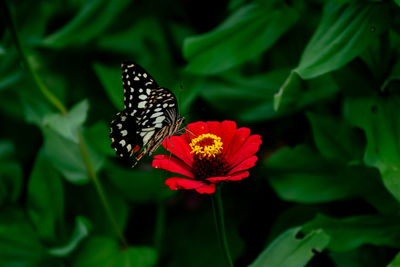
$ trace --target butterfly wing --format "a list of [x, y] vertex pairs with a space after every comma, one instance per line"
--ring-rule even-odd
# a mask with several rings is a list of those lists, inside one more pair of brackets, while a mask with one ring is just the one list
[[[168, 88], [160, 88], [151, 75], [138, 65], [130, 62], [126, 62], [122, 64], [122, 77], [124, 92], [124, 105], [125, 109], [117, 114], [117, 118], [111, 122], [111, 132], [110, 137], [112, 141], [111, 145], [119, 156], [124, 157], [129, 157], [135, 154], [135, 161], [139, 160], [144, 154], [151, 153], [158, 147], [169, 132], [167, 128], [177, 120], [178, 116], [177, 102], [173, 93]], [[136, 155], [142, 148], [144, 150], [138, 155]]]

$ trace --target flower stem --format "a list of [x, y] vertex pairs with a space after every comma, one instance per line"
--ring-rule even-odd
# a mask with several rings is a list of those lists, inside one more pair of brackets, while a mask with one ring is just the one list
[[[46, 99], [54, 106], [63, 114], [66, 115], [68, 111], [61, 101], [49, 90], [43, 82], [39, 75], [37, 74], [30, 61], [28, 55], [20, 41], [8, 3], [5, 1], [0, 0], [0, 10], [2, 10], [3, 16], [8, 24], [12, 38], [16, 46], [21, 58], [37, 86]], [[114, 216], [111, 208], [107, 200], [104, 192], [99, 181], [90, 158], [87, 152], [87, 149], [82, 136], [81, 132], [79, 130], [78, 134], [79, 140], [79, 146], [85, 166], [89, 175], [93, 182], [108, 216], [114, 227], [116, 232], [121, 240], [124, 247], [127, 247], [128, 245], [120, 229]]]
[[166, 205], [164, 201], [159, 201], [157, 205], [157, 210], [155, 226], [154, 237], [154, 246], [159, 255], [161, 255], [162, 244], [162, 240], [164, 231], [165, 220], [166, 214]]
[[32, 77], [35, 83], [42, 93], [52, 105], [56, 107], [62, 114], [66, 114], [67, 110], [60, 100], [46, 87], [42, 80], [36, 72], [30, 61], [28, 56], [23, 46], [20, 41], [18, 34], [16, 30], [13, 18], [7, 1], [1, 1], [1, 8], [3, 11], [3, 15], [5, 19], [9, 26], [10, 32], [13, 40], [16, 46], [17, 50], [21, 57], [28, 71]]
[[87, 148], [82, 135], [79, 131], [78, 138], [79, 146], [85, 166], [88, 172], [89, 176], [93, 182], [100, 198], [108, 216], [113, 226], [116, 233], [120, 239], [124, 248], [128, 248], [128, 244], [113, 214], [111, 207], [108, 202], [105, 194], [92, 163], [90, 158], [88, 154]]
[[211, 195], [212, 204], [215, 222], [218, 238], [222, 249], [223, 249], [224, 253], [228, 266], [232, 267], [234, 266], [232, 260], [226, 236], [224, 219], [223, 208], [221, 193], [220, 187], [217, 186], [216, 191], [215, 193]]

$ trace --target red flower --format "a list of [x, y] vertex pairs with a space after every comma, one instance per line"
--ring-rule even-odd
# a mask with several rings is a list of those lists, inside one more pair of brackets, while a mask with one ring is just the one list
[[186, 129], [186, 133], [179, 136], [174, 136], [165, 139], [162, 145], [176, 157], [165, 155], [156, 155], [151, 166], [163, 169], [186, 176], [188, 178], [177, 177], [173, 177], [166, 180], [165, 184], [172, 190], [183, 189], [193, 189], [202, 194], [211, 194], [215, 192], [215, 184], [225, 181], [237, 181], [247, 177], [250, 173], [246, 170], [254, 166], [257, 158], [254, 154], [257, 152], [261, 143], [261, 137], [258, 135], [250, 135], [250, 130], [247, 128], [236, 128], [236, 123], [232, 121], [214, 122], [215, 121], [205, 122], [201, 121], [187, 125]]

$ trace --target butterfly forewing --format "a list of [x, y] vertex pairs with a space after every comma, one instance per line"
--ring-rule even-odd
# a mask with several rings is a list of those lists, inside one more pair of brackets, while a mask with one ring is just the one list
[[152, 154], [167, 136], [173, 135], [182, 123], [184, 118], [178, 115], [177, 101], [173, 93], [168, 88], [160, 88], [151, 75], [138, 65], [130, 62], [126, 62], [122, 64], [122, 79], [124, 91], [124, 105], [125, 109], [117, 114], [117, 118], [111, 122], [111, 131], [110, 136], [112, 141], [111, 145], [119, 156], [124, 157], [135, 155], [135, 161], [139, 160], [144, 154]]
[[146, 100], [150, 97], [152, 90], [158, 88], [158, 84], [154, 81], [153, 77], [149, 74], [141, 67], [139, 65], [128, 62], [126, 62], [121, 65], [122, 69], [122, 80], [124, 91], [124, 107], [126, 111], [131, 111], [130, 115], [133, 116], [137, 115], [140, 119], [139, 112], [145, 110], [148, 101]]

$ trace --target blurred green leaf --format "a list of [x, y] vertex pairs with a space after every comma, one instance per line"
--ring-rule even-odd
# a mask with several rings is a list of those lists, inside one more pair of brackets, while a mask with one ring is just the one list
[[57, 234], [57, 228], [64, 219], [64, 193], [62, 181], [59, 175], [46, 158], [42, 150], [40, 150], [36, 158], [33, 169], [29, 177], [27, 203], [28, 213], [35, 227], [39, 237], [47, 241], [55, 241]]
[[362, 246], [353, 250], [342, 252], [333, 252], [331, 251], [328, 253], [330, 258], [331, 258], [335, 265], [333, 266], [338, 266], [361, 267], [367, 267], [386, 266], [388, 262], [388, 256], [386, 250], [387, 249], [383, 247], [369, 246]]
[[390, 73], [383, 83], [380, 89], [382, 90], [380, 91], [385, 91], [389, 85], [393, 82], [398, 81], [399, 83], [400, 79], [400, 61], [399, 61], [395, 63]]
[[118, 110], [123, 110], [123, 94], [121, 76], [121, 71], [119, 66], [112, 68], [105, 66], [99, 63], [94, 63], [93, 67], [105, 90], [109, 98], [116, 108]]
[[354, 130], [348, 122], [324, 115], [308, 112], [307, 115], [312, 127], [314, 139], [317, 147], [320, 152], [325, 158], [347, 163], [355, 160], [359, 162], [361, 160], [364, 151], [363, 140]]
[[[171, 218], [166, 226], [166, 228], [163, 248], [170, 259], [167, 266], [189, 266], [193, 267], [214, 266], [226, 266], [226, 261], [221, 248], [219, 244], [210, 203], [203, 201], [208, 199], [200, 198], [205, 206], [191, 211], [187, 210]], [[241, 216], [235, 212], [233, 217], [229, 217], [228, 209], [225, 209], [226, 233], [227, 239], [229, 243], [230, 250], [233, 262], [243, 254], [245, 248], [243, 239], [241, 238], [237, 219]], [[199, 198], [192, 196], [187, 199], [189, 206], [191, 201], [196, 202]], [[198, 255], [201, 250], [201, 256]]]
[[370, 98], [348, 99], [346, 106], [347, 116], [352, 124], [364, 130], [367, 138], [367, 144], [364, 156], [364, 161], [366, 165], [373, 166], [379, 169], [382, 176], [383, 182], [388, 190], [392, 193], [395, 198], [400, 201], [400, 183], [398, 182], [400, 178], [400, 172], [399, 168], [400, 164], [399, 141], [398, 143], [400, 128], [400, 117], [397, 116], [400, 105], [400, 97], [382, 98], [375, 98]]
[[86, 120], [87, 116], [87, 112], [89, 108], [88, 100], [84, 100], [72, 107], [70, 111], [66, 115], [60, 114], [52, 114], [46, 115], [43, 119], [43, 125], [52, 129], [59, 134], [64, 137], [78, 144], [78, 131]]
[[155, 266], [157, 259], [157, 254], [154, 249], [147, 247], [130, 247], [121, 249], [116, 241], [112, 239], [96, 236], [98, 237], [93, 237], [85, 242], [82, 246], [75, 259], [72, 266], [77, 267], [96, 266], [103, 267], [101, 266], [113, 267], [111, 266], [120, 267], [147, 267]]
[[239, 9], [213, 30], [204, 34], [187, 38], [184, 43], [183, 48], [183, 52], [184, 56], [189, 62], [187, 70], [193, 73], [200, 74], [213, 74], [221, 72], [258, 56], [270, 47], [295, 23], [298, 18], [297, 12], [288, 6], [275, 7], [271, 7], [271, 4], [260, 5], [254, 4], [249, 4]]
[[[121, 28], [107, 34], [101, 36], [97, 42], [97, 46], [101, 49], [107, 51], [111, 51], [118, 54], [123, 53], [123, 56], [119, 60], [118, 68], [120, 63], [125, 60], [133, 60], [147, 70], [161, 86], [170, 87], [176, 83], [177, 79], [176, 75], [177, 71], [173, 61], [173, 54], [169, 42], [169, 33], [166, 33], [168, 25], [154, 14], [153, 6], [151, 4], [151, 10], [150, 15], [127, 21], [132, 24], [127, 29]], [[119, 79], [118, 83], [114, 84], [114, 90], [120, 89], [120, 93], [122, 96], [121, 75], [119, 71], [115, 79]], [[118, 106], [122, 104], [117, 103]]]
[[72, 45], [82, 45], [96, 37], [106, 29], [107, 29], [122, 10], [128, 5], [129, 1], [127, 0], [119, 0], [111, 2], [102, 0], [93, 0], [91, 1], [83, 1], [80, 10], [76, 15], [76, 16], [60, 29], [50, 35], [43, 41], [43, 45], [58, 48], [63, 48]]
[[21, 192], [22, 186], [22, 170], [20, 164], [14, 160], [15, 154], [14, 144], [9, 141], [1, 140], [0, 143], [0, 207], [5, 204], [14, 203], [18, 198]]
[[275, 266], [300, 267], [305, 266], [310, 259], [315, 255], [315, 251], [320, 252], [325, 249], [329, 242], [330, 238], [324, 231], [320, 229], [312, 231], [302, 238], [297, 236], [302, 227], [297, 227], [288, 230], [283, 233], [270, 244], [249, 267]]
[[[394, 258], [387, 266], [388, 267], [400, 267], [400, 253], [398, 253]], [[400, 5], [400, 1], [398, 1], [399, 6]]]
[[[264, 165], [268, 174], [269, 182], [280, 197], [286, 200], [304, 203], [314, 203], [331, 201], [373, 193], [378, 193], [382, 188], [379, 184], [376, 173], [371, 169], [360, 166], [347, 166], [336, 163], [323, 158], [308, 147], [304, 145], [299, 145], [294, 148], [283, 148], [266, 161]], [[358, 184], [363, 184], [362, 188]]]
[[[64, 177], [70, 182], [79, 184], [86, 183], [89, 181], [86, 167], [83, 160], [79, 146], [74, 142], [62, 136], [51, 129], [43, 128], [44, 140], [44, 148], [46, 156], [56, 169], [62, 173]], [[104, 162], [104, 156], [96, 152], [88, 146], [87, 149], [93, 166], [96, 171], [100, 170]]]
[[72, 234], [71, 238], [67, 244], [61, 247], [57, 247], [48, 249], [48, 251], [47, 251], [50, 255], [60, 257], [64, 257], [72, 253], [78, 246], [89, 234], [91, 227], [91, 225], [89, 221], [83, 217], [79, 216], [77, 216], [75, 222], [75, 228], [73, 233]]
[[[91, 231], [92, 235], [100, 235], [114, 238], [118, 238], [115, 228], [108, 215], [98, 193], [93, 184], [87, 184], [74, 189], [75, 195], [80, 197], [71, 197], [69, 204], [70, 204], [67, 208], [69, 212], [73, 212], [77, 214], [83, 214], [91, 223], [93, 221]], [[112, 210], [113, 216], [120, 229], [121, 229], [123, 232], [129, 218], [130, 207], [127, 203], [127, 201], [121, 193], [111, 184], [100, 176], [99, 178], [106, 198], [111, 210]]]
[[354, 3], [347, 5], [341, 5], [330, 2], [326, 4], [321, 22], [317, 30], [311, 39], [304, 51], [299, 64], [294, 70], [304, 79], [310, 79], [339, 68], [346, 64], [359, 55], [372, 40], [376, 38], [387, 29], [389, 22], [388, 17], [389, 17], [387, 5], [382, 3]]
[[114, 164], [110, 164], [104, 169], [110, 181], [125, 197], [131, 201], [140, 203], [147, 202], [157, 202], [165, 199], [176, 193], [169, 189], [164, 183], [167, 177], [163, 177], [162, 171], [155, 171], [154, 169], [146, 170], [134, 170], [127, 168], [122, 168]]
[[333, 251], [348, 251], [365, 244], [369, 244], [379, 246], [389, 246], [399, 248], [400, 246], [400, 231], [398, 227], [400, 222], [400, 218], [395, 216], [370, 215], [349, 217], [342, 219], [331, 218], [323, 215], [318, 215], [316, 218], [303, 226], [304, 233], [318, 229], [322, 229], [331, 237], [328, 248]]
[[110, 130], [108, 125], [103, 121], [100, 121], [96, 123], [84, 129], [84, 130], [83, 134], [88, 145], [90, 147], [94, 150], [102, 155], [111, 156], [115, 156], [115, 152], [111, 147], [111, 141], [109, 137]]
[[37, 263], [41, 261], [44, 255], [44, 249], [39, 241], [35, 231], [29, 223], [29, 221], [21, 210], [8, 208], [9, 209], [2, 209], [0, 216], [0, 266], [36, 266], [41, 266]]

